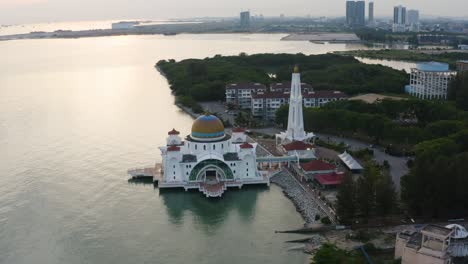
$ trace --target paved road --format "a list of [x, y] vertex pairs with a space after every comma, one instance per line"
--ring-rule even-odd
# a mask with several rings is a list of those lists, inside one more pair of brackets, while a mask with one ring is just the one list
[[351, 150], [357, 150], [367, 148], [371, 148], [374, 152], [374, 156], [375, 160], [381, 164], [386, 160], [387, 160], [390, 165], [390, 173], [392, 177], [394, 183], [398, 192], [400, 189], [400, 180], [402, 176], [408, 173], [408, 169], [407, 165], [408, 158], [404, 157], [398, 157], [392, 156], [386, 153], [379, 147], [370, 147], [369, 144], [363, 142], [358, 140], [351, 139], [339, 137], [321, 133], [316, 133], [318, 137], [325, 141], [329, 140], [333, 142], [338, 143], [342, 142], [348, 145]]
[[226, 109], [223, 102], [219, 101], [214, 101], [212, 102], [206, 102], [200, 103], [203, 109], [212, 113], [216, 113], [218, 117], [220, 117], [224, 120], [229, 120], [230, 124], [234, 124], [234, 122], [235, 116], [231, 114], [225, 113]]

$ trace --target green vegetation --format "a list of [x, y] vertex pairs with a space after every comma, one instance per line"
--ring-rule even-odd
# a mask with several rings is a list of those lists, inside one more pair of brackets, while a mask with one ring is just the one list
[[317, 264], [351, 264], [355, 263], [356, 264], [365, 263], [364, 260], [357, 251], [347, 251], [337, 248], [334, 244], [324, 243], [320, 248], [314, 255], [312, 263]]
[[[372, 105], [359, 100], [342, 101], [330, 103], [321, 108], [304, 108], [304, 119], [306, 131], [318, 131], [326, 133], [347, 136], [386, 146], [388, 151], [394, 154], [408, 154], [414, 145], [426, 140], [429, 140], [448, 135], [468, 126], [468, 113], [458, 110], [454, 104], [433, 101], [411, 100], [398, 100], [385, 99]], [[277, 111], [276, 121], [280, 124], [286, 124], [288, 107], [284, 106]]]
[[454, 69], [457, 60], [468, 60], [468, 53], [456, 52], [446, 52], [435, 54], [428, 54], [412, 50], [395, 50], [385, 49], [383, 50], [359, 50], [351, 51], [335, 52], [338, 54], [348, 55], [367, 58], [385, 60], [416, 61], [414, 62], [427, 61], [432, 61], [445, 62], [449, 64], [452, 69]]
[[393, 214], [397, 206], [397, 197], [394, 185], [390, 176], [386, 170], [382, 170], [373, 163], [368, 163], [361, 177], [354, 181], [351, 175], [347, 174], [344, 179], [338, 190], [337, 199], [337, 213], [341, 222], [347, 224], [351, 224], [353, 219], [358, 218], [368, 219], [371, 216], [385, 216]]
[[[340, 249], [334, 245], [329, 243], [326, 243], [321, 246], [312, 259], [312, 264], [366, 264], [367, 262], [365, 258], [360, 250], [355, 250], [349, 251]], [[389, 253], [384, 250], [378, 249], [372, 244], [369, 243], [364, 245], [365, 250], [369, 255], [373, 263], [380, 264], [395, 264], [400, 262], [393, 260], [393, 252]]]
[[[404, 207], [411, 215], [432, 218], [465, 217], [468, 213], [468, 178], [465, 173], [468, 169], [468, 112], [462, 110], [468, 104], [466, 75], [462, 74], [451, 86], [451, 90], [456, 92], [454, 100], [446, 102], [414, 100], [393, 100], [387, 99], [371, 104], [353, 100], [330, 103], [320, 109], [304, 108], [305, 129], [309, 131], [317, 131], [361, 139], [384, 146], [392, 154], [408, 154], [415, 155], [414, 160], [409, 160], [410, 173], [401, 179], [401, 197]], [[380, 170], [367, 166], [363, 176], [355, 182], [347, 175], [338, 193], [337, 213], [343, 223], [349, 223], [355, 218], [391, 215], [395, 207], [396, 199], [390, 177], [385, 172], [389, 166], [388, 161]], [[277, 121], [283, 124], [287, 114], [287, 105], [277, 112]], [[368, 151], [352, 153], [366, 161], [372, 156]], [[346, 146], [333, 145], [332, 148], [342, 151]], [[317, 141], [321, 145], [328, 146], [327, 142]]]
[[224, 100], [225, 96], [225, 84], [235, 82], [258, 82], [267, 85], [273, 82], [290, 81], [292, 69], [295, 64], [300, 65], [302, 81], [311, 84], [317, 90], [340, 90], [349, 94], [372, 92], [403, 93], [403, 88], [408, 82], [408, 76], [405, 72], [379, 65], [370, 65], [362, 63], [352, 57], [333, 54], [313, 55], [308, 56], [303, 54], [263, 54], [251, 55], [241, 54], [237, 56], [223, 56], [217, 55], [211, 58], [199, 59], [189, 59], [178, 62], [171, 60], [161, 60], [156, 65], [166, 76], [174, 93], [177, 97], [180, 104], [197, 109], [197, 102], [205, 101]]
[[320, 219], [320, 220], [322, 224], [326, 224], [327, 225], [331, 224], [331, 221], [328, 216], [326, 216]]
[[449, 91], [449, 99], [455, 101], [457, 106], [461, 109], [465, 111], [468, 111], [468, 72], [459, 72], [456, 77], [452, 82]]
[[401, 179], [402, 193], [402, 198], [405, 202], [409, 210], [415, 214], [429, 218], [455, 217], [465, 217], [468, 213], [468, 179], [467, 175], [468, 167], [468, 130], [466, 129], [450, 135], [421, 143], [415, 146], [416, 157], [409, 174], [405, 176]]

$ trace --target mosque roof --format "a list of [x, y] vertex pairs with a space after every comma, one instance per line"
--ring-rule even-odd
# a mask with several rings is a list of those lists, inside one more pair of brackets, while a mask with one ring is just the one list
[[167, 151], [180, 151], [180, 147], [172, 145], [173, 146], [169, 146], [167, 149]]
[[177, 135], [181, 133], [173, 128], [172, 130], [168, 132], [168, 135]]
[[220, 138], [225, 137], [224, 126], [220, 119], [213, 115], [200, 115], [194, 122], [192, 126], [191, 134], [191, 138], [197, 140], [205, 140], [210, 141], [215, 140]]
[[240, 148], [245, 149], [249, 148], [253, 148], [253, 145], [250, 144], [246, 142], [245, 142], [239, 146]]

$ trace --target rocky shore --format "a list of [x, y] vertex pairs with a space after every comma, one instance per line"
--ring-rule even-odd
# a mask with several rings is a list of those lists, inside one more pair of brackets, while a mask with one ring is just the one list
[[289, 175], [285, 172], [280, 172], [271, 178], [271, 182], [280, 186], [287, 197], [292, 201], [295, 206], [297, 210], [302, 216], [306, 223], [306, 224], [315, 223], [315, 217], [317, 214], [321, 215], [317, 205], [309, 199], [305, 198], [309, 196], [294, 179]]

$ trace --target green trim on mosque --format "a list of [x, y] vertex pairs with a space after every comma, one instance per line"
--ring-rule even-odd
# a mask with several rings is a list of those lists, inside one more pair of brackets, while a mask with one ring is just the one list
[[233, 174], [231, 170], [227, 164], [220, 160], [213, 159], [210, 159], [202, 161], [195, 166], [191, 172], [189, 177], [189, 181], [193, 181], [197, 180], [197, 176], [201, 170], [202, 170], [206, 167], [211, 165], [215, 166], [219, 168], [224, 172], [226, 179], [232, 179], [234, 178]]

